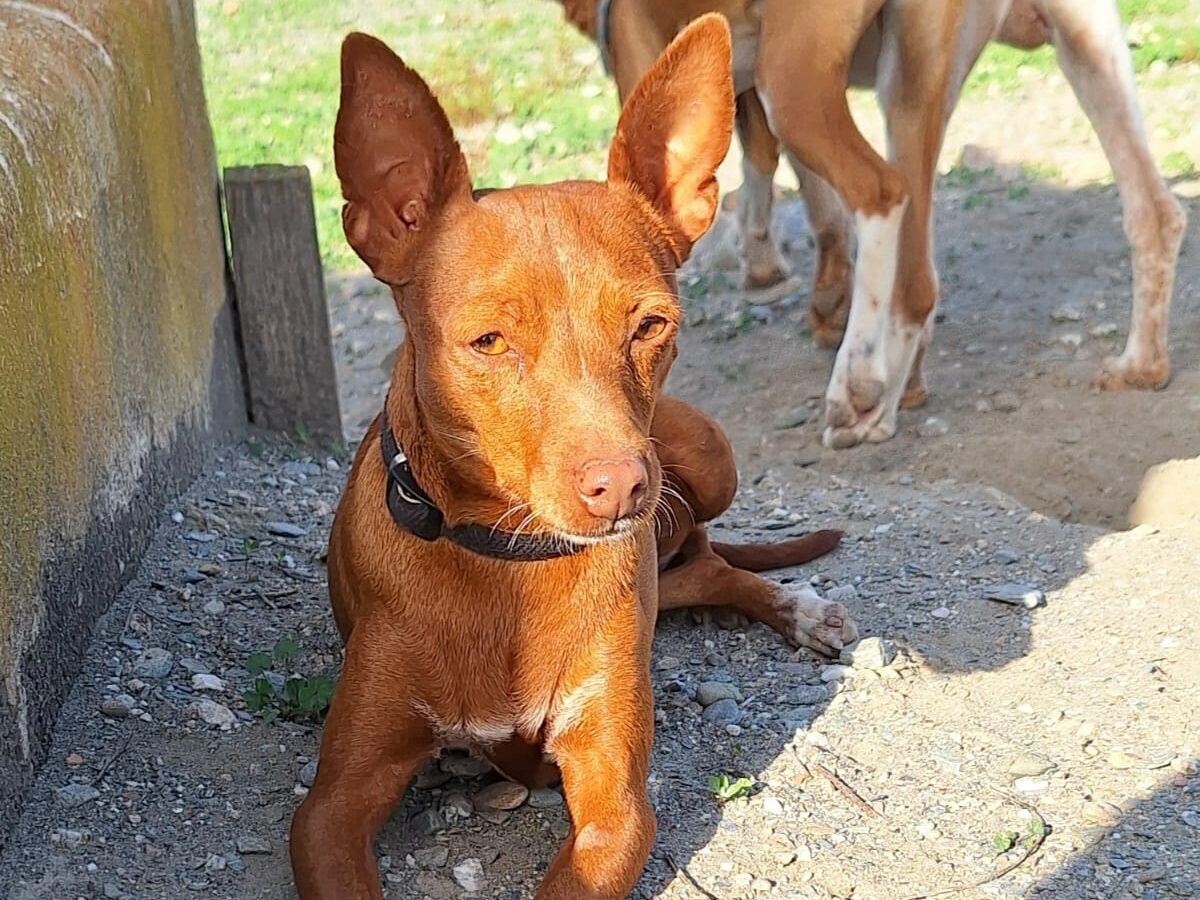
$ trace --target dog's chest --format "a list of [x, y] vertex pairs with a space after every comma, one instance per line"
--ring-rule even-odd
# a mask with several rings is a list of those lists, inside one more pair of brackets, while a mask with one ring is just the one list
[[541, 745], [550, 753], [556, 738], [580, 722], [592, 702], [604, 695], [606, 688], [605, 673], [599, 672], [558, 691], [550, 686], [507, 690], [501, 695], [471, 697], [462, 702], [418, 700], [414, 702], [414, 710], [432, 729], [440, 747], [448, 749], [465, 749], [478, 750], [514, 739]]

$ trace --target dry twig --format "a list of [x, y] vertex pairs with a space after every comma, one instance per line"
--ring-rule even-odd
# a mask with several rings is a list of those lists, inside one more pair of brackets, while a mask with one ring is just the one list
[[1007, 800], [1031, 812], [1041, 824], [1040, 833], [1033, 836], [1022, 855], [996, 872], [984, 878], [971, 882], [912, 896], [905, 900], [928, 900], [974, 889], [995, 881], [1012, 872], [1034, 856], [1042, 847], [1048, 834], [1047, 822], [1034, 806], [1008, 793], [992, 787], [992, 791]]

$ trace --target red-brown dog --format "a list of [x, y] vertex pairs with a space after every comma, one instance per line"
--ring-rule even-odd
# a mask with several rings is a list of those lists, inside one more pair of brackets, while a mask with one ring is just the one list
[[[378, 40], [356, 33], [343, 44], [343, 89], [334, 140], [347, 239], [379, 278], [391, 285], [406, 327], [388, 402], [359, 449], [331, 534], [328, 562], [332, 606], [345, 646], [344, 669], [324, 732], [318, 774], [292, 825], [291, 853], [299, 895], [306, 900], [380, 897], [371, 841], [414, 775], [445, 746], [468, 745], [509, 777], [537, 786], [561, 775], [573, 827], [536, 896], [541, 900], [623, 897], [639, 878], [656, 830], [645, 788], [653, 726], [649, 657], [657, 611], [687, 605], [726, 605], [774, 627], [790, 639], [830, 654], [856, 636], [845, 610], [810, 591], [778, 587], [745, 570], [795, 564], [833, 548], [839, 536], [829, 531], [766, 548], [710, 545], [700, 524], [725, 510], [737, 488], [732, 453], [721, 431], [697, 410], [658, 396], [672, 360], [680, 315], [674, 272], [713, 218], [717, 201], [716, 169], [727, 149], [733, 114], [728, 26], [712, 15], [687, 28], [647, 73], [623, 111], [611, 148], [608, 183], [573, 182], [476, 194], [444, 113], [424, 83]], [[655, 515], [664, 534], [655, 547]]]

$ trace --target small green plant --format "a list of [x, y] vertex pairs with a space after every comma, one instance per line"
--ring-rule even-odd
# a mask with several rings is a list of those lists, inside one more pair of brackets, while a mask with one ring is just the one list
[[243, 555], [248, 558], [252, 558], [258, 553], [260, 546], [260, 542], [256, 539], [252, 537], [244, 537], [242, 544]]
[[994, 834], [991, 841], [993, 848], [999, 853], [1005, 853], [1020, 844], [1025, 850], [1030, 851], [1043, 841], [1047, 832], [1047, 827], [1044, 821], [1040, 819], [1032, 819], [1026, 822], [1023, 837], [1020, 831], [1012, 830], [1002, 831]]
[[1026, 848], [1031, 850], [1045, 838], [1047, 831], [1046, 823], [1040, 819], [1031, 819], [1026, 824], [1026, 836], [1024, 840], [1024, 844]]
[[1007, 198], [1011, 201], [1017, 201], [1026, 199], [1030, 193], [1030, 188], [1028, 184], [1011, 185], [1007, 191]]
[[740, 777], [733, 779], [728, 775], [722, 774], [718, 776], [710, 776], [707, 780], [708, 787], [713, 796], [724, 803], [739, 799], [745, 799], [749, 796], [753, 788], [753, 781], [746, 777]]
[[1015, 844], [1019, 836], [1017, 832], [1007, 831], [1003, 832], [998, 832], [992, 836], [992, 847], [999, 853], [1004, 853], [1010, 850]]
[[[295, 673], [282, 682], [282, 688], [276, 687], [282, 674], [275, 671], [276, 666], [290, 668], [299, 657], [300, 647], [294, 639], [287, 637], [278, 640], [270, 652], [258, 651], [247, 658], [245, 667], [255, 678], [252, 688], [242, 696], [248, 710], [259, 715], [268, 725], [280, 717], [297, 721], [305, 720], [320, 721], [329, 707], [334, 689], [334, 681], [324, 676], [307, 676]], [[274, 682], [267, 673], [277, 674]]]
[[303, 446], [308, 446], [310, 442], [311, 437], [309, 432], [305, 425], [301, 422], [297, 421], [294, 426], [294, 435], [297, 442]]

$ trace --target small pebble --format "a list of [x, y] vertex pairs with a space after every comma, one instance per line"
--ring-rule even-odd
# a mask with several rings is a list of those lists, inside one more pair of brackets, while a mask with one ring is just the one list
[[1039, 589], [1031, 585], [1011, 582], [986, 587], [983, 594], [986, 599], [1011, 605], [1019, 605], [1029, 609], [1037, 608], [1045, 602], [1045, 594]]
[[538, 788], [530, 791], [528, 796], [527, 803], [531, 808], [540, 809], [546, 809], [560, 807], [565, 803], [562, 795], [559, 791], [549, 788]]
[[453, 876], [458, 885], [466, 891], [474, 893], [483, 889], [483, 866], [478, 858], [468, 858], [453, 867]]
[[786, 413], [775, 422], [775, 430], [789, 430], [803, 425], [809, 421], [812, 416], [814, 411], [810, 407], [804, 406], [800, 406]]
[[483, 788], [475, 795], [475, 806], [481, 810], [512, 810], [521, 806], [529, 796], [529, 791], [525, 786], [507, 781], [499, 781]]
[[226, 608], [224, 602], [219, 599], [213, 598], [206, 602], [203, 609], [206, 614], [217, 616], [224, 615]]
[[704, 709], [702, 716], [703, 720], [709, 723], [722, 726], [735, 725], [741, 721], [743, 714], [736, 701], [732, 699], [721, 699]]
[[949, 424], [943, 419], [936, 417], [929, 417], [917, 427], [918, 435], [924, 438], [941, 436], [946, 435], [949, 431]]
[[170, 673], [174, 665], [172, 654], [167, 650], [160, 648], [148, 648], [140, 654], [133, 667], [134, 674], [140, 678], [157, 680], [166, 678]]
[[237, 837], [236, 842], [236, 848], [238, 853], [245, 855], [253, 855], [270, 854], [272, 850], [270, 843], [265, 839], [253, 833], [246, 833]]
[[210, 674], [198, 673], [192, 676], [191, 683], [193, 690], [216, 691], [224, 691], [224, 682], [220, 677]]
[[123, 719], [128, 717], [135, 703], [134, 699], [130, 696], [126, 694], [120, 694], [115, 697], [104, 700], [100, 706], [100, 710], [103, 715], [110, 718]]
[[938, 619], [945, 619], [950, 617], [951, 612], [946, 606], [941, 606], [936, 608], [929, 613], [931, 617]]
[[194, 703], [191, 707], [199, 718], [208, 724], [219, 728], [223, 731], [230, 731], [236, 724], [237, 720], [235, 715], [227, 706], [203, 697]]
[[878, 637], [866, 637], [842, 649], [839, 658], [841, 663], [858, 669], [877, 670], [884, 668], [894, 660], [896, 654], [895, 645]]
[[697, 689], [696, 700], [703, 706], [707, 707], [721, 700], [727, 699], [735, 701], [740, 701], [744, 698], [736, 685], [726, 682], [708, 681], [700, 684]]
[[306, 788], [311, 788], [315, 780], [319, 759], [314, 757], [302, 766], [298, 774], [299, 783]]
[[1018, 791], [1024, 793], [1043, 793], [1049, 786], [1049, 782], [1045, 779], [1025, 776], [1018, 778], [1013, 781], [1013, 788]]
[[56, 794], [60, 804], [67, 808], [75, 808], [94, 801], [100, 797], [100, 792], [93, 786], [76, 783], [70, 783], [56, 790]]
[[445, 866], [448, 860], [449, 849], [443, 845], [434, 847], [418, 849], [413, 851], [413, 859], [420, 868], [439, 868]]
[[287, 522], [277, 521], [266, 523], [265, 528], [269, 534], [276, 536], [295, 539], [303, 537], [308, 533], [306, 528]]

